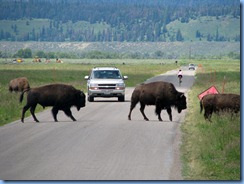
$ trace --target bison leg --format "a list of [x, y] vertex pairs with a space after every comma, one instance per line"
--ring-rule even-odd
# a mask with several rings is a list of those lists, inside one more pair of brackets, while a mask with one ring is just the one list
[[159, 121], [163, 121], [161, 117], [161, 113], [158, 114], [158, 119]]
[[55, 107], [55, 105], [52, 109], [53, 119], [54, 117], [55, 122], [58, 122], [57, 117], [58, 111], [59, 111], [58, 107]]
[[12, 87], [9, 87], [9, 92], [12, 92], [13, 91]]
[[74, 121], [76, 121], [76, 119], [74, 118], [70, 109], [65, 109], [62, 111], [64, 111], [66, 115], [72, 119]]
[[160, 101], [158, 98], [156, 101], [156, 105], [155, 103], [156, 107], [155, 112], [157, 116], [158, 114], [158, 120], [161, 121], [162, 121], [161, 114], [162, 107], [161, 106]]
[[205, 108], [204, 118], [210, 121], [211, 123], [211, 116], [213, 112], [212, 110], [206, 110]]
[[130, 110], [128, 117], [128, 120], [131, 120], [131, 113], [134, 108], [133, 106], [132, 108], [132, 104]]
[[172, 121], [172, 111], [170, 107], [168, 109], [167, 107], [167, 112], [169, 116], [170, 121]]
[[158, 114], [158, 120], [161, 121], [162, 121], [161, 114], [161, 107], [157, 107], [157, 104], [156, 106], [156, 110], [155, 111], [157, 116]]
[[128, 120], [131, 120], [131, 115], [132, 111], [135, 107], [138, 102], [137, 100], [136, 103], [133, 101], [131, 101], [130, 111], [128, 116]]
[[32, 116], [36, 122], [39, 122], [36, 117], [34, 113], [35, 111], [35, 109], [37, 105], [36, 103], [35, 105], [31, 106], [30, 111], [32, 115]]
[[149, 121], [149, 120], [146, 116], [144, 112], [145, 106], [144, 102], [143, 104], [142, 102], [141, 105], [140, 110], [144, 118], [144, 120]]
[[23, 108], [22, 112], [22, 116], [21, 119], [22, 123], [24, 123], [24, 119], [25, 113], [30, 107], [27, 103]]

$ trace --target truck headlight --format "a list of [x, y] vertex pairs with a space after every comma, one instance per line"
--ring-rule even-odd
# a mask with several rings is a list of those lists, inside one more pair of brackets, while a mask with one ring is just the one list
[[116, 85], [116, 90], [124, 90], [125, 88], [125, 84], [121, 83], [120, 83]]
[[92, 90], [98, 90], [98, 84], [90, 84], [89, 88]]

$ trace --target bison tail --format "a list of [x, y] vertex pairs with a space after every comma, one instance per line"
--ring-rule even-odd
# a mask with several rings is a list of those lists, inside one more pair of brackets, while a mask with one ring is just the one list
[[23, 90], [20, 96], [20, 100], [19, 98], [20, 104], [23, 100], [24, 93], [30, 90], [30, 88]]
[[202, 113], [203, 108], [202, 99], [200, 102], [200, 113]]

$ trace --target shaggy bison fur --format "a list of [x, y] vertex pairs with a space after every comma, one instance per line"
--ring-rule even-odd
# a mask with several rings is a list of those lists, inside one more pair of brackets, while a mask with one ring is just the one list
[[204, 108], [205, 112], [204, 113], [204, 118], [210, 121], [211, 121], [211, 117], [213, 112], [214, 112], [217, 114], [221, 111], [229, 112], [233, 113], [238, 113], [240, 110], [240, 95], [236, 94], [208, 94], [203, 97], [200, 102], [200, 114]]
[[50, 84], [52, 85], [48, 85], [27, 90], [23, 91], [20, 96], [20, 102], [22, 102], [24, 93], [28, 91], [27, 98], [27, 104], [23, 107], [21, 121], [24, 122], [24, 116], [26, 111], [30, 108], [30, 111], [33, 117], [36, 122], [39, 122], [36, 117], [34, 113], [37, 104], [40, 104], [44, 108], [47, 106], [53, 106], [52, 111], [53, 117], [56, 122], [58, 121], [57, 118], [57, 114], [59, 110], [63, 110], [65, 114], [69, 117], [74, 121], [76, 121], [76, 119], [74, 118], [70, 109], [73, 106], [77, 107], [78, 112], [79, 111], [81, 107], [85, 107], [85, 94], [81, 91], [76, 89], [72, 86], [63, 84]]
[[158, 117], [159, 121], [163, 121], [160, 114], [162, 109], [166, 109], [169, 116], [170, 121], [172, 121], [172, 113], [171, 106], [175, 107], [178, 111], [178, 113], [181, 113], [181, 111], [187, 108], [186, 98], [183, 93], [177, 91], [172, 83], [170, 83], [161, 81], [159, 82], [155, 82], [144, 84], [138, 85], [134, 90], [132, 94], [131, 101], [130, 111], [128, 117], [129, 120], [131, 120], [131, 113], [134, 108], [139, 101], [141, 106], [140, 110], [145, 120], [147, 121], [149, 120], [146, 116], [144, 112], [145, 106], [148, 105], [155, 105], [156, 107], [155, 112]]
[[16, 78], [10, 81], [9, 86], [9, 91], [11, 92], [15, 91], [16, 92], [23, 92], [25, 90], [30, 88], [30, 87], [29, 83], [26, 77], [18, 77], [20, 78]]

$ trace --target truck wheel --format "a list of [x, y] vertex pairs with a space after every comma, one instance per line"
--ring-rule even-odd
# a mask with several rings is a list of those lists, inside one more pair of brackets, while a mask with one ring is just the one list
[[88, 96], [88, 101], [90, 102], [94, 102], [94, 97]]
[[125, 96], [121, 96], [119, 97], [118, 98], [119, 103], [120, 102], [124, 102], [125, 100]]

